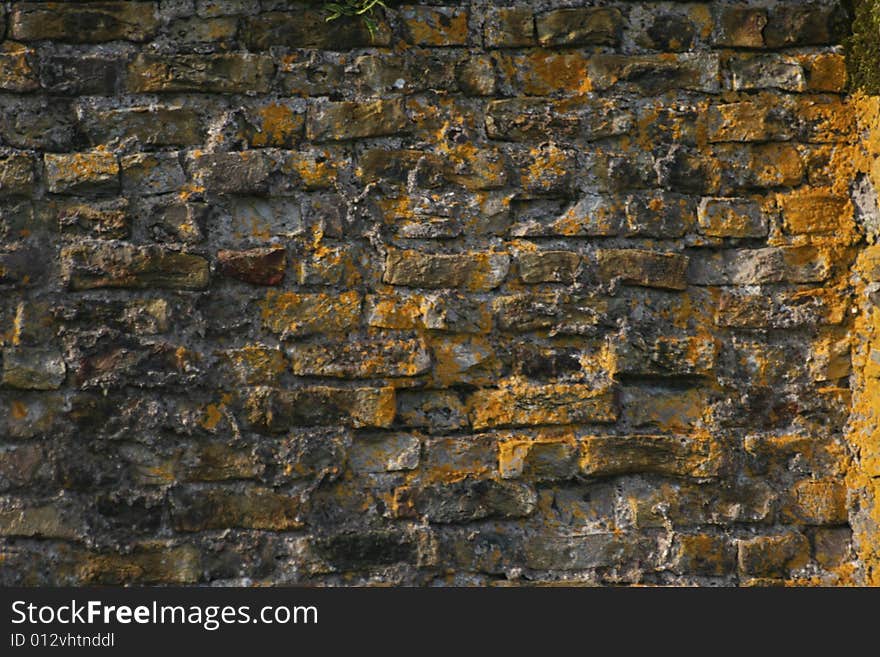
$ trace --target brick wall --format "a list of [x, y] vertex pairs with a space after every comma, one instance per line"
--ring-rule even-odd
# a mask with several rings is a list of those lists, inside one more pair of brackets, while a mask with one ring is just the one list
[[843, 48], [850, 22], [840, 2], [469, 1], [390, 6], [373, 35], [357, 20], [326, 23], [317, 5], [273, 0], [171, 0], [159, 2], [3, 2], [0, 60], [0, 579], [3, 584], [170, 583], [477, 584], [546, 582], [700, 584], [847, 584], [877, 580], [879, 513], [872, 514], [880, 439], [873, 422], [877, 364], [872, 357], [877, 256], [865, 243], [879, 222], [871, 178], [871, 99], [847, 97]]

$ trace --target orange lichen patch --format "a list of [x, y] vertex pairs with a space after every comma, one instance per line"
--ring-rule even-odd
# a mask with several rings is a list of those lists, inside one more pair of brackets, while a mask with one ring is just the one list
[[259, 130], [252, 135], [251, 140], [252, 146], [259, 147], [273, 146], [288, 147], [296, 143], [302, 134], [304, 123], [304, 119], [302, 114], [289, 106], [279, 103], [271, 103], [258, 109], [256, 113]]
[[582, 53], [559, 53], [536, 49], [518, 60], [519, 75], [522, 80], [524, 94], [542, 96], [556, 93], [575, 94], [584, 94], [592, 91], [592, 85], [588, 74], [589, 58]]
[[11, 414], [13, 418], [17, 420], [21, 420], [25, 419], [28, 415], [28, 407], [24, 404], [18, 400], [14, 400], [11, 404]]
[[365, 314], [368, 325], [372, 327], [403, 330], [421, 328], [423, 325], [422, 318], [424, 310], [424, 298], [419, 295], [405, 295], [392, 294], [388, 295], [368, 295], [365, 300]]
[[282, 173], [295, 175], [306, 190], [317, 190], [330, 188], [334, 186], [337, 180], [338, 174], [337, 164], [331, 160], [331, 154], [326, 152], [304, 153], [291, 151], [286, 153], [281, 168]]
[[551, 143], [530, 150], [531, 160], [521, 175], [521, 184], [528, 189], [539, 189], [550, 188], [556, 185], [558, 181], [569, 175], [572, 162], [570, 153]]
[[362, 297], [358, 292], [350, 291], [336, 295], [322, 294], [301, 294], [273, 290], [268, 292], [264, 300], [260, 303], [263, 325], [270, 331], [284, 335], [306, 335], [318, 332], [338, 332], [352, 329], [359, 321]]
[[834, 53], [821, 53], [808, 56], [803, 56], [799, 58], [807, 71], [808, 77], [808, 90], [815, 91], [840, 92], [845, 89], [847, 81], [846, 59], [843, 55]]
[[214, 404], [210, 404], [205, 409], [204, 416], [200, 421], [200, 425], [207, 430], [214, 430], [220, 423], [224, 416], [219, 407]]
[[849, 235], [854, 231], [854, 208], [849, 198], [835, 196], [830, 189], [803, 188], [792, 192], [778, 195], [777, 200], [781, 212], [785, 230], [790, 234], [804, 234], [829, 233]]

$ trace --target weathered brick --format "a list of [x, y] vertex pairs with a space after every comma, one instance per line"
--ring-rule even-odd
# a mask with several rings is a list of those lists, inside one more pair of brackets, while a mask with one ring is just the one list
[[418, 466], [420, 459], [421, 443], [418, 437], [408, 434], [385, 434], [359, 437], [353, 443], [349, 453], [349, 465], [354, 472], [361, 473], [379, 473], [412, 470]]
[[630, 89], [640, 93], [655, 95], [670, 90], [679, 89], [715, 93], [720, 89], [720, 63], [717, 55], [708, 53], [686, 53], [674, 55], [651, 55], [635, 56], [613, 55], [597, 55], [590, 59], [588, 79], [593, 90], [602, 91], [614, 88]]
[[111, 193], [117, 191], [120, 185], [120, 168], [116, 157], [111, 153], [95, 151], [93, 152], [69, 154], [47, 154], [44, 157], [46, 178], [48, 190], [52, 193], [67, 194], [90, 193]]
[[203, 570], [201, 554], [195, 546], [183, 545], [178, 547], [170, 546], [145, 546], [129, 554], [90, 554], [79, 559], [74, 567], [77, 581], [84, 584], [103, 585], [146, 584], [194, 584], [200, 580]]
[[484, 42], [487, 48], [523, 47], [535, 45], [536, 41], [534, 16], [532, 10], [527, 7], [491, 7], [488, 11], [487, 19], [484, 28]]
[[590, 386], [559, 384], [542, 386], [517, 386], [503, 387], [496, 390], [487, 389], [475, 392], [469, 399], [469, 403], [472, 426], [476, 429], [511, 426], [554, 425], [599, 423], [615, 422], [618, 414], [614, 393], [607, 389], [595, 389]]
[[359, 102], [351, 101], [332, 103], [324, 103], [310, 107], [306, 124], [306, 135], [308, 139], [316, 142], [327, 141], [341, 141], [398, 134], [409, 131], [410, 125], [404, 104], [400, 99], [395, 100], [378, 100], [370, 102]]
[[498, 465], [501, 476], [506, 479], [522, 477], [538, 481], [564, 480], [573, 478], [578, 471], [579, 446], [572, 440], [543, 440], [539, 441], [514, 439], [504, 441], [499, 444]]
[[291, 292], [269, 291], [261, 304], [261, 317], [264, 328], [283, 337], [290, 336], [303, 336], [319, 333], [346, 332], [356, 327], [360, 321], [362, 298], [358, 292], [350, 291], [336, 295], [326, 294], [300, 294]]
[[468, 26], [469, 12], [465, 9], [453, 7], [432, 7], [413, 5], [400, 7], [400, 15], [404, 34], [407, 42], [420, 46], [457, 46], [468, 45]]
[[62, 269], [69, 288], [73, 290], [86, 290], [98, 288], [152, 288], [203, 289], [209, 284], [210, 266], [206, 259], [197, 255], [155, 246], [139, 246], [123, 243], [89, 243], [80, 245], [64, 247], [61, 252]]
[[255, 50], [266, 50], [274, 46], [283, 46], [291, 48], [319, 48], [331, 50], [347, 50], [360, 47], [389, 46], [391, 34], [386, 21], [380, 21], [377, 30], [372, 35], [360, 17], [343, 17], [331, 23], [326, 22], [326, 15], [323, 11], [298, 8], [295, 12], [268, 12], [247, 18], [242, 25], [241, 33], [248, 48]]
[[727, 575], [735, 569], [737, 552], [735, 544], [728, 537], [709, 534], [677, 534], [674, 545], [673, 570], [680, 574], [721, 577]]
[[758, 55], [746, 57], [740, 57], [729, 62], [733, 88], [738, 91], [752, 90], [769, 88], [795, 92], [803, 91], [806, 86], [805, 70], [796, 58], [774, 54], [772, 55]]
[[768, 22], [767, 10], [760, 8], [723, 6], [718, 11], [716, 21], [716, 33], [713, 41], [715, 45], [742, 48], [761, 48], [765, 47], [764, 30]]
[[749, 328], [790, 328], [828, 324], [837, 324], [842, 321], [847, 305], [841, 302], [833, 290], [809, 288], [790, 291], [782, 291], [770, 293], [724, 292], [719, 300], [716, 312], [716, 322], [719, 326]]
[[502, 296], [497, 298], [493, 303], [497, 324], [502, 331], [522, 332], [546, 330], [551, 330], [555, 333], [572, 335], [589, 334], [605, 319], [608, 309], [608, 301], [593, 297], [552, 292], [550, 293], [528, 293]]
[[582, 454], [580, 465], [581, 472], [586, 476], [600, 477], [630, 474], [646, 473], [699, 478], [716, 476], [721, 465], [721, 446], [718, 441], [709, 437], [692, 436], [642, 435], [624, 436], [597, 436], [584, 439], [581, 444]]
[[536, 508], [537, 495], [531, 487], [523, 483], [473, 479], [465, 479], [458, 482], [446, 484], [437, 484], [411, 489], [399, 489], [396, 493], [396, 504], [401, 515], [415, 514], [435, 523], [446, 523], [465, 522], [489, 518], [516, 518], [530, 516]]
[[0, 536], [26, 537], [37, 538], [53, 538], [67, 540], [78, 540], [84, 533], [84, 524], [81, 518], [75, 513], [66, 513], [56, 505], [49, 504], [41, 506], [33, 506], [17, 509], [5, 509], [0, 512]]
[[34, 159], [28, 154], [9, 150], [0, 153], [0, 196], [5, 197], [11, 196], [30, 195], [34, 190], [35, 181], [34, 168]]
[[535, 18], [539, 43], [543, 46], [573, 46], [598, 45], [615, 46], [620, 42], [623, 20], [620, 10], [615, 8], [575, 8], [571, 9], [559, 9], [540, 14]]
[[415, 376], [427, 373], [431, 365], [431, 357], [421, 340], [403, 337], [396, 339], [388, 335], [380, 340], [348, 341], [341, 343], [317, 344], [296, 344], [289, 347], [287, 351], [293, 373], [299, 376], [320, 376], [355, 379], [366, 378]]
[[681, 376], [709, 374], [715, 368], [718, 346], [712, 338], [665, 336], [653, 339], [637, 335], [633, 336], [615, 345], [615, 362], [618, 374], [627, 375], [652, 376]]
[[174, 152], [166, 153], [139, 153], [121, 156], [120, 161], [123, 194], [148, 196], [149, 195], [164, 194], [180, 190], [188, 180], [180, 163], [179, 153]]
[[83, 113], [84, 128], [94, 146], [133, 138], [146, 146], [187, 146], [201, 143], [204, 132], [203, 123], [198, 113], [192, 109], [181, 107], [135, 107]]
[[762, 536], [739, 541], [739, 569], [744, 574], [761, 577], [786, 577], [793, 571], [806, 565], [810, 556], [810, 548], [808, 539], [800, 533], [791, 532], [785, 534], [770, 536]]
[[265, 93], [269, 91], [274, 71], [272, 59], [266, 56], [250, 54], [165, 55], [153, 54], [140, 54], [129, 64], [127, 87], [133, 93], [180, 92], [224, 93]]
[[467, 418], [466, 409], [458, 394], [452, 391], [436, 390], [425, 391], [421, 390], [401, 390], [397, 392], [398, 405], [396, 421], [408, 427], [423, 428], [430, 432], [443, 432], [459, 429], [467, 425]]
[[244, 490], [206, 489], [182, 489], [174, 493], [171, 504], [171, 521], [176, 531], [185, 532], [235, 528], [286, 531], [301, 528], [303, 523], [300, 518], [303, 504], [298, 496], [289, 496], [262, 488], [248, 488]]
[[217, 193], [252, 194], [260, 194], [268, 191], [270, 171], [270, 164], [266, 155], [260, 150], [223, 153], [205, 153], [196, 156], [193, 161], [193, 178], [209, 191]]
[[273, 433], [282, 433], [295, 426], [333, 426], [340, 424], [356, 427], [389, 427], [395, 416], [395, 396], [393, 388], [338, 388], [314, 386], [295, 390], [285, 390], [266, 388], [256, 388], [247, 401], [248, 420], [259, 429]]
[[26, 92], [36, 90], [40, 85], [37, 75], [36, 60], [36, 52], [19, 44], [11, 44], [7, 42], [0, 49], [0, 90], [15, 92]]
[[698, 220], [701, 233], [713, 237], [752, 238], [766, 237], [769, 229], [767, 216], [763, 212], [760, 204], [755, 200], [740, 198], [703, 198], [698, 209]]
[[794, 135], [793, 117], [786, 109], [764, 102], [746, 101], [713, 106], [708, 117], [708, 138], [710, 142], [744, 142], [783, 141], [791, 139]]
[[60, 388], [64, 381], [67, 369], [63, 358], [60, 352], [53, 349], [38, 347], [15, 347], [2, 350], [2, 384], [12, 388], [36, 390], [51, 390]]
[[599, 275], [605, 280], [618, 279], [625, 284], [674, 290], [683, 290], [687, 288], [686, 274], [688, 265], [688, 258], [682, 255], [632, 249], [606, 249], [598, 252]]
[[568, 251], [538, 251], [518, 254], [516, 260], [520, 278], [523, 282], [528, 284], [558, 282], [570, 284], [574, 282], [581, 263], [581, 257], [576, 253]]
[[10, 15], [9, 28], [11, 37], [21, 41], [44, 40], [54, 40], [75, 43], [98, 43], [117, 40], [124, 40], [140, 42], [149, 40], [156, 34], [159, 24], [156, 2], [99, 2], [81, 3], [59, 2], [16, 2]]
[[223, 275], [257, 285], [278, 285], [283, 281], [286, 267], [286, 250], [282, 247], [267, 247], [242, 251], [220, 250], [217, 255], [218, 269]]
[[814, 234], [833, 233], [846, 230], [852, 227], [854, 209], [849, 199], [835, 195], [831, 190], [821, 189], [804, 188], [787, 194], [780, 194], [777, 198], [786, 232], [790, 234]]
[[84, 54], [82, 55], [53, 55], [42, 59], [40, 71], [40, 84], [45, 91], [55, 94], [78, 95], [114, 95], [121, 85], [124, 62], [121, 58], [98, 54]]
[[410, 250], [394, 250], [389, 252], [386, 258], [383, 281], [393, 285], [423, 288], [464, 288], [475, 291], [491, 290], [499, 286], [505, 279], [509, 270], [510, 258], [507, 254], [493, 253], [431, 254]]
[[796, 482], [791, 492], [791, 501], [781, 510], [785, 517], [790, 518], [797, 522], [810, 525], [825, 525], [846, 524], [848, 520], [847, 492], [844, 483], [836, 480], [820, 480], [808, 479]]

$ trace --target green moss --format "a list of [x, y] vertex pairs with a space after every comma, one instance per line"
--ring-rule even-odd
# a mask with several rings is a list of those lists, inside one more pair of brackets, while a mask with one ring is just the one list
[[860, 89], [870, 94], [880, 94], [880, 0], [851, 0], [851, 9], [853, 17], [852, 34], [846, 41], [847, 65], [851, 89]]

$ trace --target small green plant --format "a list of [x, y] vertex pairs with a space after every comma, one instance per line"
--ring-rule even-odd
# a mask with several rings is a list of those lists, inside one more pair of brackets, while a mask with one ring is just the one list
[[387, 7], [382, 0], [337, 0], [330, 2], [324, 2], [324, 8], [328, 15], [326, 19], [329, 22], [340, 18], [344, 16], [353, 17], [361, 17], [372, 38], [379, 27], [373, 12], [378, 7]]

